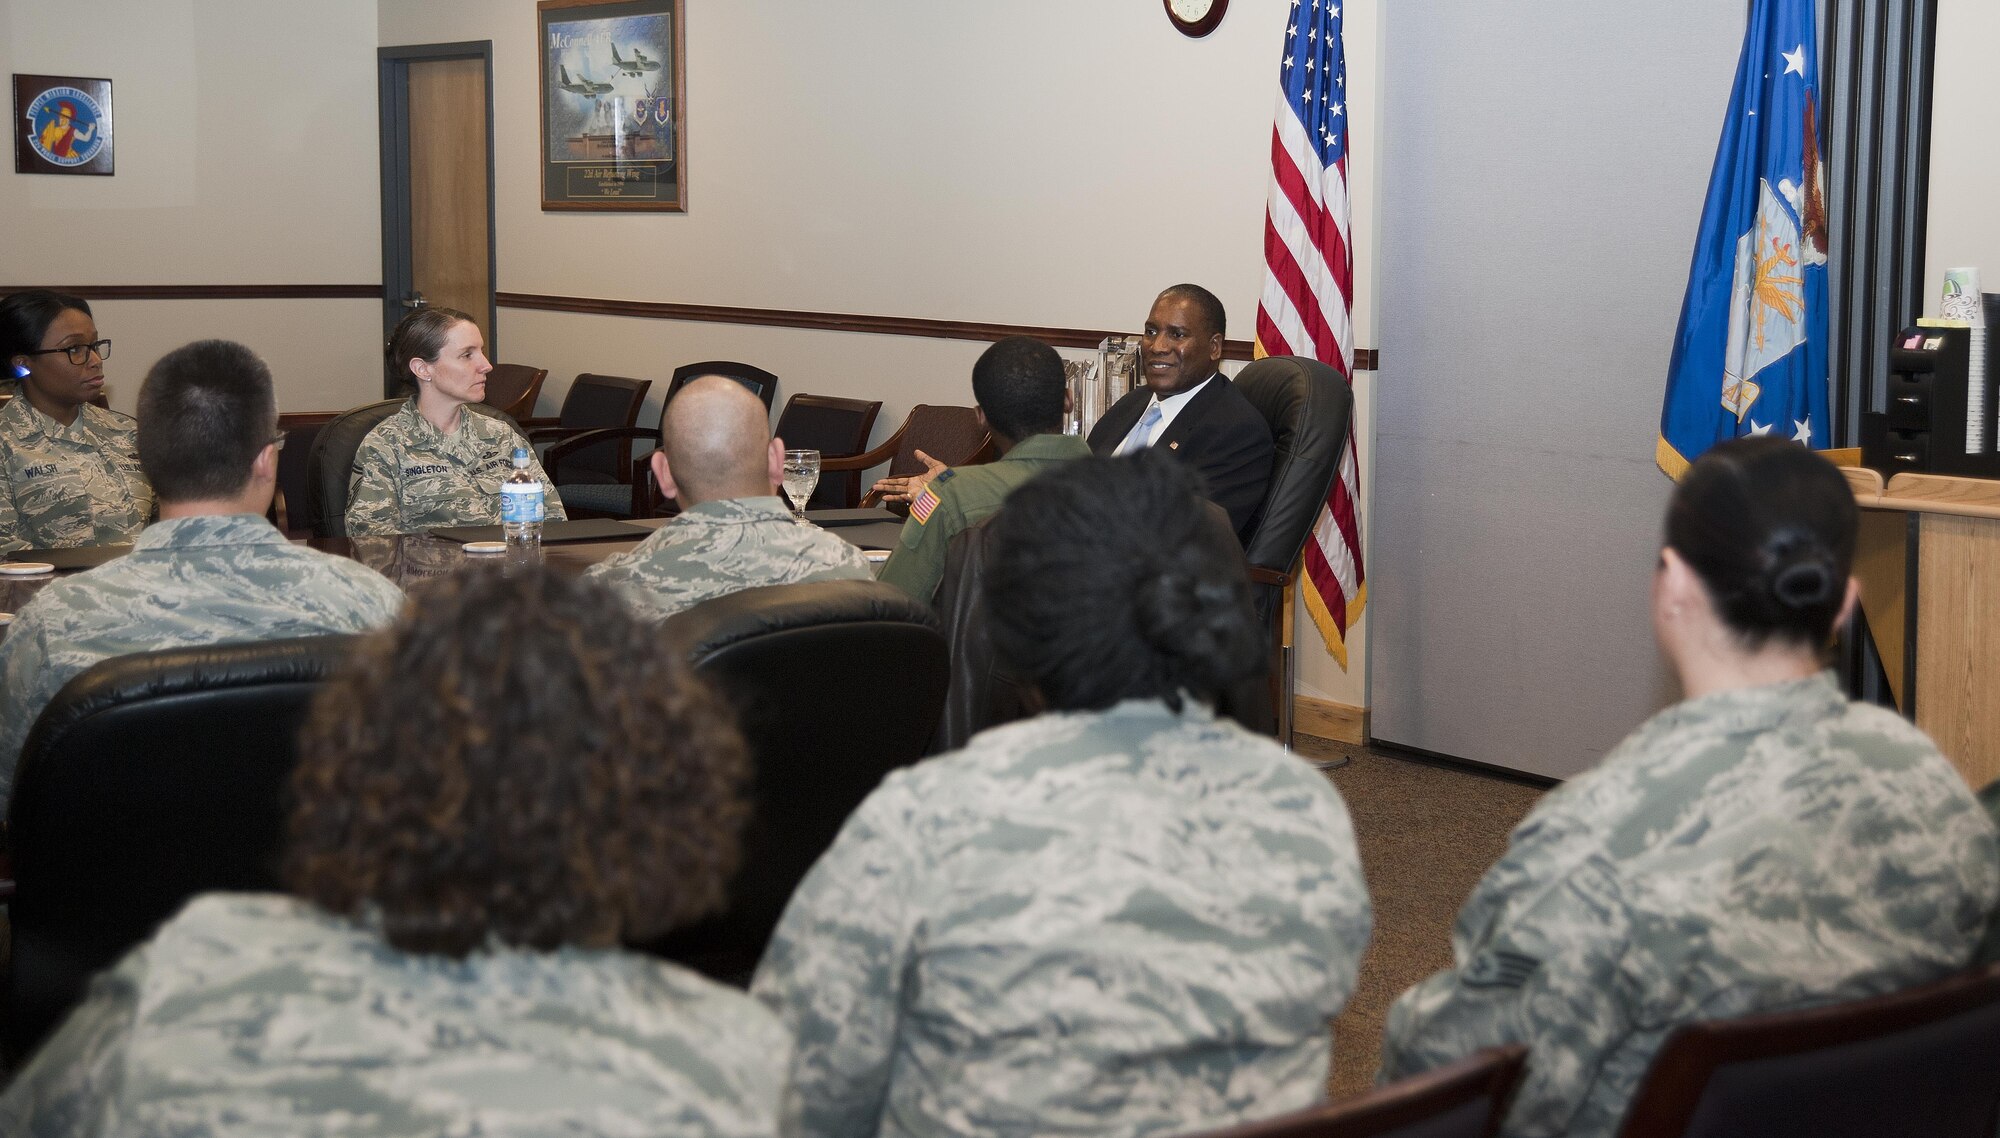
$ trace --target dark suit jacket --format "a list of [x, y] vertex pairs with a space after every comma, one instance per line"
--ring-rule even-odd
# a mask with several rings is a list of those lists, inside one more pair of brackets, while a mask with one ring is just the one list
[[[1273, 464], [1274, 444], [1267, 422], [1225, 376], [1214, 375], [1184, 407], [1155, 443], [1194, 467], [1206, 483], [1208, 497], [1226, 510], [1240, 540], [1246, 539], [1256, 521], [1266, 494]], [[1140, 419], [1153, 396], [1149, 388], [1140, 387], [1119, 400], [1095, 425], [1087, 438], [1093, 453], [1110, 455]]]

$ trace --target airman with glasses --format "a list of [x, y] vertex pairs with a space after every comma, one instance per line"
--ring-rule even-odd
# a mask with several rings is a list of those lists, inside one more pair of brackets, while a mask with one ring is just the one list
[[0, 552], [123, 543], [133, 539], [155, 511], [154, 495], [138, 461], [134, 420], [92, 404], [103, 392], [111, 341], [100, 337], [86, 300], [40, 288], [0, 298], [0, 355], [14, 395], [0, 410]]

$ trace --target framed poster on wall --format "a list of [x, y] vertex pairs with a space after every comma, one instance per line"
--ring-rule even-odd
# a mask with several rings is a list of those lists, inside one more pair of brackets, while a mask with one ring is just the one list
[[539, 0], [537, 13], [540, 51], [542, 209], [686, 211], [683, 0]]
[[115, 174], [111, 81], [106, 79], [23, 74], [13, 74], [16, 173], [96, 175]]

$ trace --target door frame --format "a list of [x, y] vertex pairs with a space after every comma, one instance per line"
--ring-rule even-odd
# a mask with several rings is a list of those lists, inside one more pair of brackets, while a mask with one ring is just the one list
[[[485, 84], [488, 293], [485, 330], [489, 348], [497, 342], [497, 231], [495, 206], [494, 93], [491, 40], [378, 47], [383, 295], [385, 340], [405, 314], [401, 301], [412, 289], [408, 76], [411, 62], [457, 59], [480, 59], [484, 66]], [[397, 397], [403, 393], [401, 381], [390, 377], [384, 368], [384, 397]]]

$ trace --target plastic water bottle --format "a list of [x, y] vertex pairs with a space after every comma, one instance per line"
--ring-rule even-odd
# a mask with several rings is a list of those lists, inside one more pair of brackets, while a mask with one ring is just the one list
[[530, 458], [527, 448], [516, 447], [512, 457], [513, 471], [501, 484], [501, 520], [505, 541], [511, 545], [539, 545], [541, 541], [545, 509], [544, 486], [537, 476], [529, 470]]

